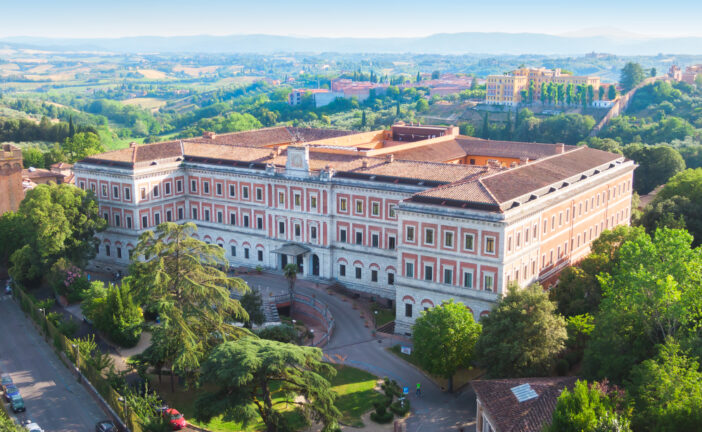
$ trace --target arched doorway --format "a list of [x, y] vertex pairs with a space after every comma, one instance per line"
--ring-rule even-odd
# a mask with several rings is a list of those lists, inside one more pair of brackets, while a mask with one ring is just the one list
[[281, 265], [281, 269], [284, 269], [285, 267], [288, 263], [288, 259], [287, 255], [281, 254], [280, 257]]
[[304, 264], [303, 255], [301, 254], [296, 257], [296, 262], [298, 269], [298, 273], [303, 274]]
[[312, 275], [315, 276], [319, 276], [320, 271], [320, 267], [319, 258], [316, 254], [312, 254]]

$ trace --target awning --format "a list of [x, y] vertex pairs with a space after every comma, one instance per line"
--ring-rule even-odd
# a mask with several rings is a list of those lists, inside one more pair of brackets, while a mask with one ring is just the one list
[[310, 251], [310, 249], [304, 246], [290, 243], [272, 251], [274, 253], [285, 255], [291, 255], [295, 256], [299, 255], [304, 254]]

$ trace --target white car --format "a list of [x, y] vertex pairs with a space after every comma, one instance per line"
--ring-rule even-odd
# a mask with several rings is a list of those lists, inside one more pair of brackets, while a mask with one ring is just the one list
[[27, 420], [27, 422], [25, 425], [25, 429], [30, 432], [44, 432], [37, 423], [33, 422], [30, 421], [32, 420]]

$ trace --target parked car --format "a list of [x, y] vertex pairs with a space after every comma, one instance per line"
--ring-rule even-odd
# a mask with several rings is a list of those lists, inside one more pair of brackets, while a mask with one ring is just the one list
[[27, 420], [27, 421], [24, 427], [27, 431], [32, 432], [44, 432], [44, 431], [37, 423], [30, 421], [32, 420]]
[[183, 415], [177, 410], [173, 408], [165, 408], [161, 410], [161, 415], [168, 420], [171, 425], [173, 430], [179, 430], [184, 428], [188, 425]]
[[116, 426], [113, 422], [108, 420], [104, 420], [97, 423], [95, 427], [95, 431], [98, 432], [117, 432], [117, 429], [118, 430]]
[[3, 393], [5, 390], [5, 386], [13, 384], [13, 381], [11, 377], [8, 373], [3, 373], [5, 374], [0, 375], [0, 385], [2, 389]]
[[23, 398], [18, 393], [12, 395], [10, 403], [12, 409], [14, 413], [24, 412], [26, 410]]
[[18, 388], [13, 384], [9, 384], [5, 386], [4, 387], [4, 396], [7, 402], [11, 402], [11, 399], [13, 395], [19, 395], [20, 393]]

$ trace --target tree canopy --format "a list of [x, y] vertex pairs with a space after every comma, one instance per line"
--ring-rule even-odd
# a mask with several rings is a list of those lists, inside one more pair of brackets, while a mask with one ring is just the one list
[[555, 305], [551, 302], [541, 286], [537, 284], [519, 290], [516, 286], [510, 286], [506, 295], [499, 300], [492, 312], [481, 320], [483, 329], [476, 346], [476, 360], [479, 366], [483, 367], [489, 376], [497, 378], [537, 376], [548, 376], [557, 356], [564, 348], [567, 336], [565, 319], [555, 312]]
[[449, 391], [453, 392], [453, 376], [459, 369], [469, 367], [473, 359], [473, 350], [481, 331], [481, 326], [474, 321], [472, 312], [461, 303], [455, 303], [451, 300], [422, 313], [413, 326], [412, 337], [415, 355], [422, 367], [430, 373], [447, 378], [449, 383]]
[[201, 384], [217, 388], [212, 392], [203, 393], [196, 401], [196, 419], [207, 422], [217, 415], [222, 415], [225, 421], [241, 421], [245, 425], [260, 416], [268, 432], [289, 431], [284, 417], [277, 408], [282, 404], [298, 406], [302, 414], [310, 421], [324, 424], [323, 431], [335, 431], [340, 413], [334, 404], [335, 396], [325, 376], [333, 376], [336, 371], [329, 364], [322, 362], [322, 352], [319, 348], [303, 347], [269, 340], [246, 337], [234, 342], [224, 342], [216, 348], [202, 365]]
[[601, 431], [616, 432], [630, 432], [629, 419], [624, 415], [620, 415], [617, 411], [618, 395], [615, 389], [612, 395], [607, 394], [606, 387], [596, 383], [588, 385], [587, 381], [578, 380], [572, 390], [564, 389], [558, 399], [552, 418], [552, 422], [544, 428], [544, 432], [597, 432]]
[[178, 338], [177, 349], [173, 362], [175, 369], [182, 372], [192, 372], [198, 368], [201, 360], [211, 348], [219, 343], [240, 336], [243, 331], [230, 323], [234, 321], [246, 321], [248, 317], [238, 301], [230, 297], [231, 290], [245, 291], [249, 288], [242, 279], [229, 276], [218, 268], [226, 263], [223, 249], [217, 245], [208, 244], [193, 237], [196, 227], [193, 223], [181, 224], [163, 223], [154, 230], [143, 233], [133, 252], [129, 278], [135, 299], [144, 305], [146, 309], [157, 312], [166, 327], [171, 329], [168, 334]]
[[641, 82], [646, 78], [646, 74], [640, 64], [632, 62], [628, 62], [621, 71], [619, 83], [622, 88], [626, 91], [630, 90]]

